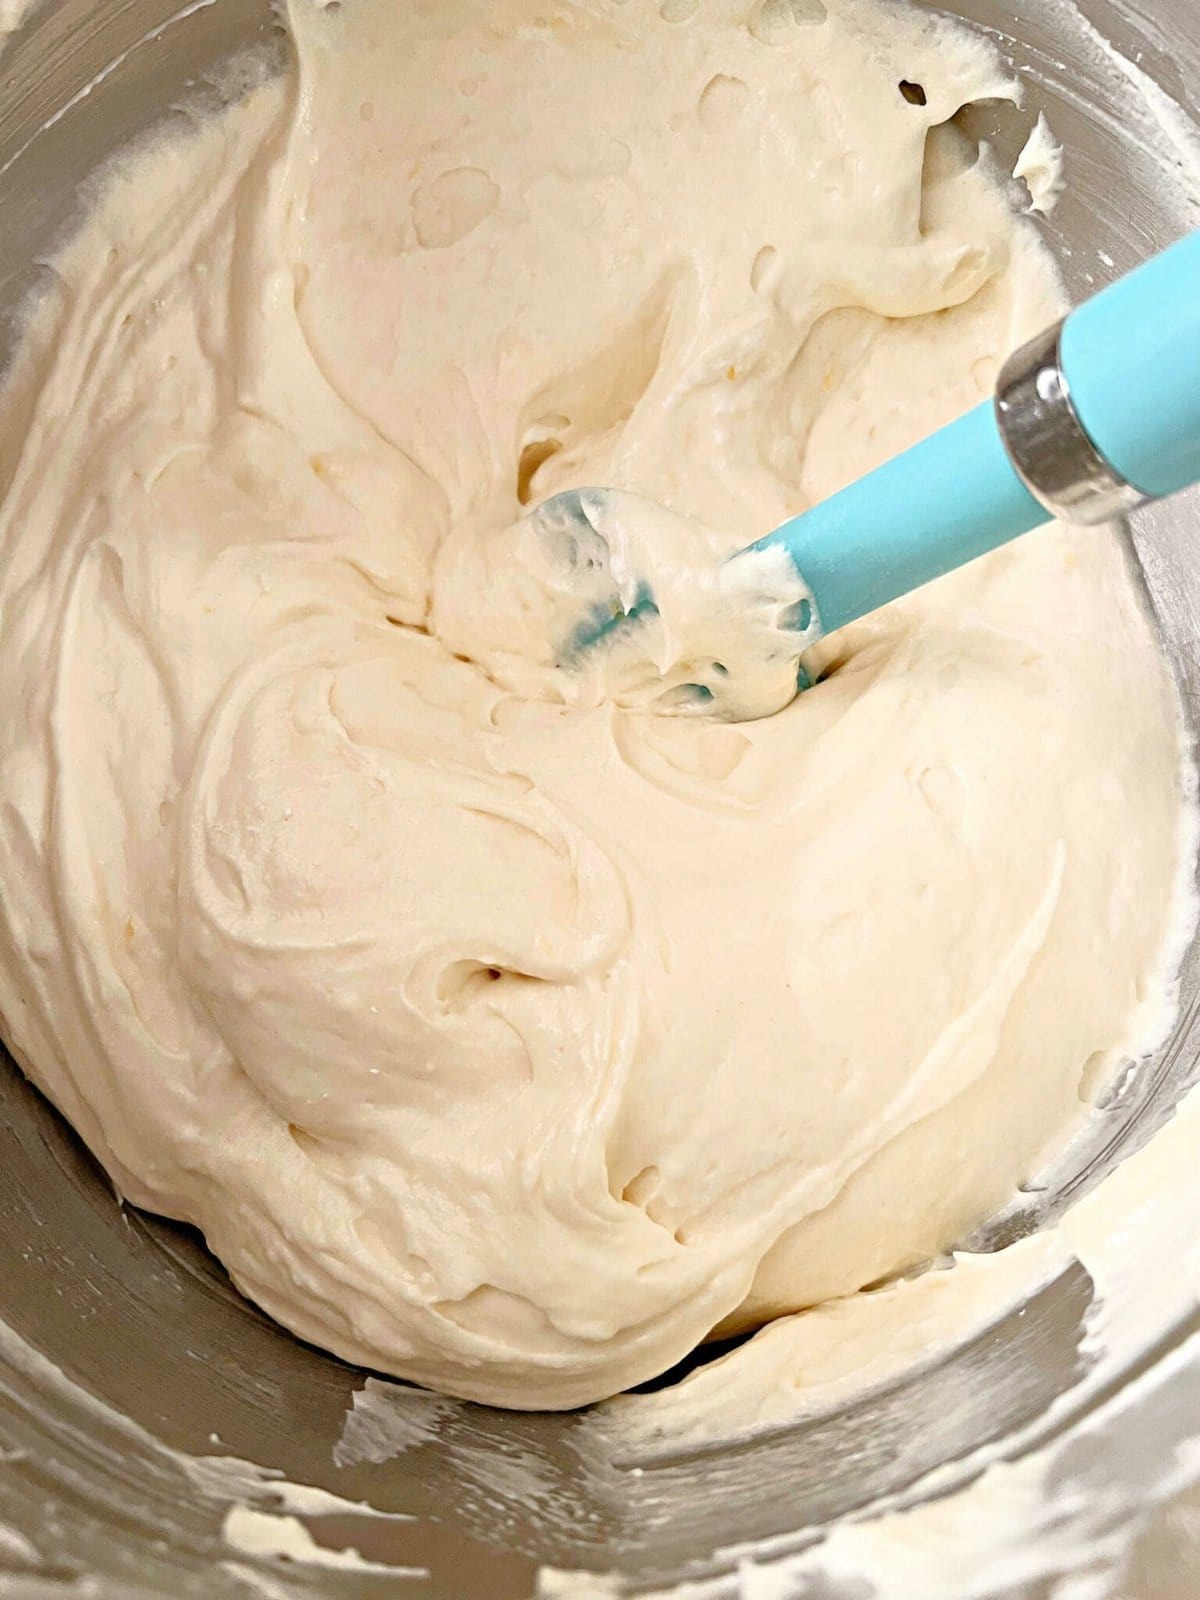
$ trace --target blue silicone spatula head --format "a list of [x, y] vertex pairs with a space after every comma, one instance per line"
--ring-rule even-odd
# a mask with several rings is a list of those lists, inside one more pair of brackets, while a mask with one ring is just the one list
[[587, 489], [560, 494], [531, 513], [530, 523], [571, 539], [573, 529], [591, 552], [587, 600], [560, 636], [557, 663], [567, 671], [586, 670], [600, 652], [625, 652], [631, 661], [663, 672], [666, 706], [739, 720], [779, 709], [807, 682], [800, 658], [819, 638], [1058, 516], [1080, 523], [1105, 521], [1200, 481], [1200, 233], [1195, 233], [1105, 290], [1010, 358], [993, 402], [986, 402], [907, 452], [709, 571], [697, 559], [682, 587], [677, 573], [664, 590], [652, 569], [656, 520], [672, 514], [618, 490]]

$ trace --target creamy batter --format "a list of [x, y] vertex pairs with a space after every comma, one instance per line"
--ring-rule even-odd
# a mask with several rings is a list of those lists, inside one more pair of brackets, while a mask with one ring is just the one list
[[988, 48], [917, 13], [848, 0], [343, 0], [293, 0], [296, 71], [183, 134], [176, 130], [114, 172], [37, 315], [5, 400], [0, 456], [0, 1009], [5, 1037], [134, 1202], [197, 1224], [244, 1290], [292, 1329], [350, 1359], [499, 1405], [566, 1408], [659, 1373], [704, 1338], [852, 1292], [959, 1242], [1064, 1143], [1088, 1095], [1161, 1024], [1182, 840], [1177, 708], [1114, 538], [1047, 529], [821, 644], [821, 684], [774, 717], [733, 726], [655, 715], [612, 699], [566, 706], [489, 674], [448, 620], [478, 606], [463, 556], [556, 488], [597, 482], [634, 490], [704, 524], [733, 550], [988, 394], [1004, 354], [1055, 314], [1058, 289], [1036, 243], [948, 119], [966, 102], [1012, 91]]

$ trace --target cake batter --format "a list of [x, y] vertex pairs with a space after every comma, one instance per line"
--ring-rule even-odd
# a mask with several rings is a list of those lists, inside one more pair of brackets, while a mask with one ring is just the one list
[[342, 0], [291, 0], [295, 71], [133, 154], [108, 178], [36, 315], [4, 400], [0, 474], [0, 1010], [5, 1038], [133, 1202], [198, 1225], [241, 1288], [291, 1329], [351, 1360], [501, 1406], [564, 1408], [612, 1394], [664, 1370], [705, 1338], [855, 1291], [959, 1242], [1060, 1149], [1114, 1064], [1161, 1028], [1181, 861], [1179, 730], [1174, 696], [1113, 537], [1058, 528], [1038, 533], [821, 644], [821, 684], [774, 717], [731, 726], [660, 715], [610, 699], [567, 706], [489, 674], [450, 621], [476, 603], [460, 557], [561, 487], [602, 482], [645, 494], [739, 547], [979, 401], [1008, 351], [1055, 316], [1059, 291], [1034, 236], [949, 119], [963, 104], [1012, 91], [988, 46], [921, 13], [861, 0]]

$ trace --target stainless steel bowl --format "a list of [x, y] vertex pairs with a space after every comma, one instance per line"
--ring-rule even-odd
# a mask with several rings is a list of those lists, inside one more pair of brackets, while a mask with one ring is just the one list
[[[363, 1393], [366, 1375], [290, 1337], [239, 1297], [191, 1231], [118, 1207], [107, 1181], [71, 1132], [6, 1060], [0, 1061], [0, 1596], [402, 1595], [511, 1600], [540, 1593], [644, 1594], [691, 1577], [714, 1596], [738, 1594], [736, 1545], [777, 1554], [819, 1546], [832, 1524], [932, 1492], [949, 1493], [979, 1471], [977, 1449], [990, 1441], [1012, 1457], [1054, 1434], [1077, 1445], [1082, 1485], [1102, 1460], [1114, 1526], [1142, 1506], [1151, 1454], [1200, 1435], [1200, 1324], [1177, 1318], [1115, 1387], [1132, 1391], [1151, 1368], [1167, 1375], [1154, 1406], [1129, 1405], [1109, 1420], [1108, 1400], [1084, 1382], [1095, 1355], [1082, 1331], [1093, 1289], [1083, 1269], [1068, 1271], [1016, 1313], [936, 1366], [842, 1410], [737, 1446], [620, 1457], [602, 1448], [586, 1419], [497, 1413], [392, 1387]], [[1077, 296], [1200, 221], [1200, 188], [1188, 143], [1200, 120], [1200, 10], [1185, 0], [1028, 0], [1019, 11], [996, 0], [963, 0], [951, 9], [997, 36], [1027, 83], [1025, 107], [975, 107], [961, 120], [1010, 164], [1040, 109], [1068, 148], [1069, 191], [1045, 229]], [[183, 97], [203, 99], [220, 63], [247, 49], [284, 68], [287, 46], [266, 0], [214, 0], [179, 11], [177, 0], [47, 0], [0, 53], [0, 362], [18, 337], [20, 309], [46, 270], [41, 264], [78, 215], [83, 184], [104, 154], [171, 117]], [[990, 1250], [1052, 1219], [1161, 1127], [1200, 1070], [1200, 949], [1193, 948], [1183, 983], [1182, 1020], [1168, 1044], [1114, 1095], [1054, 1191], [1026, 1196], [972, 1243]], [[1131, 538], [1187, 708], [1200, 708], [1200, 507], [1195, 496], [1140, 516]], [[286, 1566], [221, 1536], [231, 1505], [297, 1510], [318, 1556]], [[1043, 1595], [1071, 1559], [1048, 1547], [1018, 1574], [977, 1572], [971, 1594]], [[856, 1600], [865, 1591], [823, 1579], [783, 1579], [769, 1592]], [[340, 1496], [338, 1501], [271, 1492], [272, 1474]], [[593, 1583], [551, 1577], [545, 1569], [607, 1575]], [[375, 1571], [340, 1553], [351, 1547], [386, 1570]], [[1199, 1565], [1178, 1591], [1200, 1593]], [[1157, 1558], [1136, 1557], [1146, 1585]]]

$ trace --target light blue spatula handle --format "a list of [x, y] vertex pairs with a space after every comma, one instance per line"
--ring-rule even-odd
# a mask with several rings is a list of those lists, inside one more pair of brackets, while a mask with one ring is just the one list
[[1080, 306], [1065, 322], [1061, 342], [1062, 358], [1076, 412], [1085, 430], [1119, 474], [1150, 498], [1166, 497], [1200, 480], [1200, 232], [1196, 232]]
[[852, 486], [776, 530], [756, 547], [784, 545], [812, 591], [823, 631], [831, 631], [1061, 514], [1081, 522], [1101, 521], [1200, 480], [1200, 233], [1195, 233], [1104, 291], [1011, 359], [1002, 375], [997, 396]]

